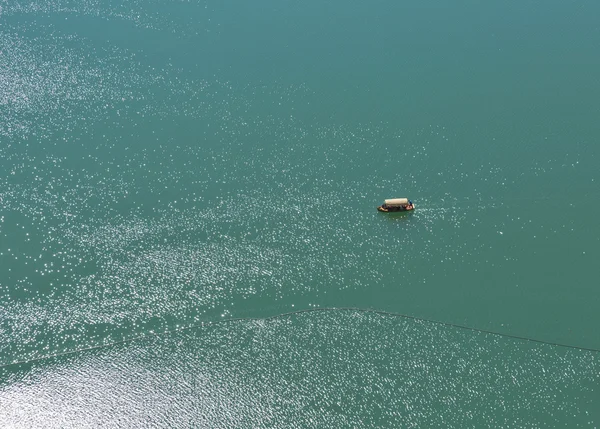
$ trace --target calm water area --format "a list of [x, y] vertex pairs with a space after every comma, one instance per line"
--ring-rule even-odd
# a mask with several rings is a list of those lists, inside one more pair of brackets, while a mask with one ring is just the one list
[[[311, 428], [434, 427], [598, 427], [600, 423], [600, 186], [600, 3], [593, 1], [365, 1], [61, 0], [0, 0], [0, 427], [246, 427]], [[385, 198], [410, 197], [417, 207], [413, 213], [383, 214], [375, 209]]]

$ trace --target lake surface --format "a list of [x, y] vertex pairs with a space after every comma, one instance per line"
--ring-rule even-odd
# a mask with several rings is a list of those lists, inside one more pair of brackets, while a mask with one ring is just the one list
[[[598, 2], [440, 2], [205, 1], [3, 0], [0, 13], [0, 425], [14, 427], [597, 427], [600, 422], [600, 311], [600, 167], [600, 31]], [[374, 210], [385, 198], [410, 197], [418, 207], [413, 214], [385, 215]]]

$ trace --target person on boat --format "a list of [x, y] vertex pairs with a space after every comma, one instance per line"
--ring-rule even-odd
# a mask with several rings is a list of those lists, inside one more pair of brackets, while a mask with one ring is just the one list
[[408, 208], [409, 210], [415, 208], [413, 207], [413, 203], [410, 199], [409, 202], [407, 209]]

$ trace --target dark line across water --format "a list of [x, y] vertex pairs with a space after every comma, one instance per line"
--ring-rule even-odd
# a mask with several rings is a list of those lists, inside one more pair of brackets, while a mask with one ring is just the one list
[[0, 365], [0, 369], [16, 365], [28, 364], [33, 362], [94, 350], [110, 347], [151, 337], [174, 333], [218, 324], [245, 321], [267, 321], [276, 319], [305, 313], [335, 311], [347, 311], [377, 314], [384, 316], [389, 316], [398, 317], [450, 327], [505, 337], [523, 341], [527, 341], [547, 345], [591, 352], [600, 352], [600, 349], [572, 345], [541, 340], [533, 338], [498, 332], [451, 323], [422, 318], [408, 315], [381, 310], [377, 310], [368, 308], [350, 307], [329, 307], [325, 308], [315, 308], [298, 310], [265, 317], [234, 318], [216, 321], [206, 321], [187, 326], [160, 332], [152, 332], [106, 344], [99, 345], [63, 352], [23, 361], [17, 361]]

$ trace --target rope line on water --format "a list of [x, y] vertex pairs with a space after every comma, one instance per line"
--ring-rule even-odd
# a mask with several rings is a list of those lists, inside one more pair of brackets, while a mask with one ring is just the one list
[[582, 351], [599, 353], [600, 349], [572, 345], [494, 331], [430, 319], [382, 310], [356, 307], [322, 307], [297, 310], [264, 317], [242, 317], [210, 321], [205, 321], [173, 329], [169, 329], [159, 332], [151, 332], [105, 344], [101, 344], [20, 361], [16, 361], [0, 364], [0, 369], [12, 366], [28, 364], [43, 360], [95, 350], [112, 347], [122, 344], [175, 333], [221, 324], [248, 321], [269, 321], [301, 314], [321, 312], [344, 311], [375, 314], [388, 317], [395, 317], [465, 330], [504, 337], [517, 340]]
[[555, 342], [548, 341], [505, 333], [478, 328], [447, 322], [407, 315], [405, 314], [367, 308], [353, 307], [330, 307], [326, 308], [322, 308], [304, 309], [261, 318], [235, 319], [230, 319], [231, 321], [238, 320], [269, 320], [298, 314], [311, 312], [328, 311], [350, 311], [376, 314], [386, 316], [399, 317], [407, 319], [460, 329], [500, 336], [513, 339], [572, 349], [591, 352], [600, 352], [600, 349], [578, 346]]

